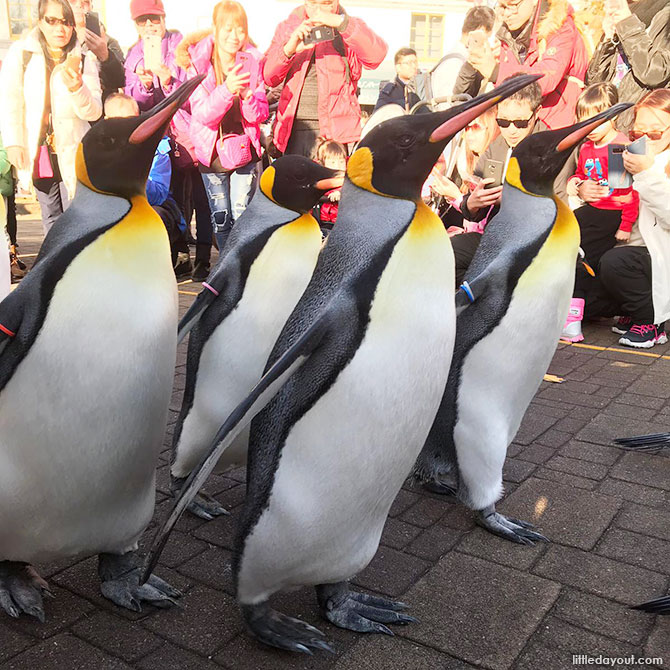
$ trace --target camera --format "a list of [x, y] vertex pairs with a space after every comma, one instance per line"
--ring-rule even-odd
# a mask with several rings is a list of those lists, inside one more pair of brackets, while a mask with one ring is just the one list
[[316, 44], [322, 42], [332, 41], [336, 35], [336, 30], [331, 27], [322, 25], [313, 27], [306, 37], [302, 41], [306, 45]]

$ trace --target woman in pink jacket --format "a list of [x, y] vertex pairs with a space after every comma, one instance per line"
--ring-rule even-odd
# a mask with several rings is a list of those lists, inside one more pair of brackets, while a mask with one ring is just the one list
[[213, 12], [214, 34], [210, 31], [186, 38], [178, 48], [177, 61], [180, 66], [188, 69], [189, 75], [206, 74], [206, 78], [191, 97], [191, 137], [210, 204], [214, 234], [219, 248], [222, 249], [234, 223], [247, 206], [256, 188], [257, 176], [257, 164], [261, 154], [260, 125], [268, 116], [268, 106], [260, 63], [262, 55], [252, 44], [248, 34], [248, 21], [244, 8], [237, 2], [227, 0], [216, 5]]

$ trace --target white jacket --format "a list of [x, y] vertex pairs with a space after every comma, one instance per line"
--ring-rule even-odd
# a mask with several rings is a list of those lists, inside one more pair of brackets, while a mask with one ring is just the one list
[[670, 148], [655, 157], [654, 164], [649, 168], [633, 176], [633, 188], [639, 192], [640, 204], [638, 223], [640, 233], [651, 256], [652, 274], [652, 294], [654, 310], [654, 323], [658, 324], [670, 319], [670, 177], [668, 173], [670, 162]]
[[[5, 147], [22, 146], [28, 155], [30, 166], [29, 170], [21, 171], [18, 178], [24, 183], [31, 179], [33, 162], [38, 153], [46, 90], [46, 63], [36, 28], [11, 46], [0, 70], [0, 90], [4, 93], [0, 97], [0, 129]], [[75, 92], [70, 92], [65, 83], [62, 72], [64, 65], [54, 67], [50, 81], [52, 121], [57, 156], [62, 177], [71, 199], [76, 186], [75, 161], [77, 147], [92, 122], [100, 118], [103, 110], [97, 60], [89, 51], [83, 61], [83, 86]], [[32, 53], [28, 65], [24, 66], [24, 52]]]

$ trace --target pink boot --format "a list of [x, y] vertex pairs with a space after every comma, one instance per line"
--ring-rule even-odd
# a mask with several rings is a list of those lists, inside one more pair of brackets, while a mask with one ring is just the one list
[[583, 341], [584, 338], [582, 333], [581, 324], [584, 312], [585, 300], [578, 298], [572, 298], [567, 318], [560, 337], [561, 340], [573, 343]]

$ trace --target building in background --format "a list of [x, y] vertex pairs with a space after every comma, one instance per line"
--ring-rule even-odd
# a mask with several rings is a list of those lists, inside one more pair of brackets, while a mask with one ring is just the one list
[[[446, 53], [459, 38], [464, 15], [472, 3], [467, 0], [345, 0], [341, 3], [350, 13], [363, 19], [389, 43], [389, 53], [384, 63], [375, 71], [365, 71], [360, 83], [362, 104], [375, 104], [381, 82], [392, 79], [395, 75], [393, 56], [400, 47], [410, 46], [416, 49], [422, 69], [429, 69]], [[301, 4], [299, 0], [240, 0], [248, 13], [251, 36], [262, 51], [268, 47], [278, 23], [285, 19], [292, 9]], [[12, 40], [18, 38], [23, 31], [35, 25], [37, 0], [0, 0], [0, 58], [2, 58]], [[169, 28], [178, 29], [184, 34], [211, 26], [212, 10], [217, 0], [164, 0]], [[129, 13], [129, 0], [94, 0], [94, 4], [109, 32], [127, 49], [136, 41], [136, 32]]]

